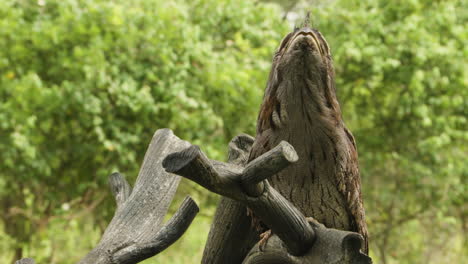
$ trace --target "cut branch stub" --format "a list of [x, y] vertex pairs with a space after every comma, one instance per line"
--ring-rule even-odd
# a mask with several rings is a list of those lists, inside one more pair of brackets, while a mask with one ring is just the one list
[[285, 141], [281, 141], [276, 147], [265, 153], [249, 163], [245, 168], [243, 172], [242, 179], [242, 183], [246, 185], [250, 185], [258, 183], [270, 177], [298, 160], [298, 156], [292, 145]]
[[[275, 190], [269, 187], [268, 182], [264, 179], [277, 173], [298, 159], [293, 147], [286, 142], [281, 142], [280, 145], [254, 160], [244, 168], [236, 165], [210, 160], [206, 156], [197, 146], [192, 146], [179, 152], [168, 155], [163, 162], [163, 167], [169, 172], [177, 174], [193, 181], [211, 191], [238, 201], [251, 208], [257, 216], [265, 222], [271, 230], [281, 238], [292, 255], [300, 255], [308, 250], [315, 238], [313, 229], [302, 214], [288, 201]], [[248, 190], [258, 189], [259, 180], [263, 186], [261, 192], [257, 192], [252, 196]], [[249, 185], [245, 183], [243, 179], [248, 179]]]
[[193, 145], [179, 152], [173, 153], [167, 156], [164, 160], [162, 164], [166, 171], [172, 173], [182, 176], [195, 182], [209, 190], [218, 194], [236, 199], [241, 199], [242, 195], [242, 190], [240, 184], [240, 175], [243, 169], [242, 167], [231, 164], [228, 164], [216, 161], [210, 161], [197, 145]]
[[251, 196], [259, 196], [263, 191], [264, 186], [261, 182], [290, 165], [298, 160], [298, 156], [293, 147], [285, 141], [281, 141], [276, 147], [265, 153], [249, 163], [247, 165], [242, 173], [242, 183], [247, 193]]

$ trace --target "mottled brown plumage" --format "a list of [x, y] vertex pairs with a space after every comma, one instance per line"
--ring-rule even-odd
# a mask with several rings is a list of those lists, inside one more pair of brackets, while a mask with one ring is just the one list
[[302, 211], [306, 216], [314, 218], [328, 227], [358, 232], [365, 238], [364, 250], [367, 254], [367, 230], [361, 193], [361, 188], [356, 146], [352, 135], [343, 122], [340, 107], [336, 97], [334, 82], [334, 73], [329, 46], [320, 32], [305, 26], [300, 29], [296, 29], [284, 38], [275, 56], [257, 122], [257, 135], [249, 159], [252, 160], [274, 147], [284, 139], [294, 146], [299, 156], [299, 161], [271, 178], [270, 183], [286, 198]]

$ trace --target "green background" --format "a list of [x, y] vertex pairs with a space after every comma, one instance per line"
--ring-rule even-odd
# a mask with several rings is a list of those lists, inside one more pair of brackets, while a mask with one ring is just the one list
[[[468, 214], [467, 175], [468, 133], [467, 127], [468, 69], [468, 5], [461, 0], [385, 0], [288, 1], [210, 0], [106, 0], [0, 0], [0, 263], [10, 263], [15, 256], [34, 257], [38, 263], [74, 263], [95, 245], [113, 214], [114, 202], [107, 185], [108, 174], [120, 170], [133, 184], [152, 134], [159, 128], [170, 127], [178, 136], [202, 147], [211, 158], [225, 160], [227, 144], [232, 137], [242, 132], [254, 135], [256, 118], [274, 51], [295, 20], [310, 11], [313, 25], [323, 33], [331, 47], [337, 78], [337, 89], [345, 121], [355, 136], [358, 147], [364, 198], [370, 235], [370, 250], [375, 263], [461, 263], [468, 255], [466, 239]], [[201, 211], [185, 235], [165, 252], [143, 263], [199, 263], [218, 197], [187, 181], [183, 181], [170, 210], [172, 214], [186, 194], [190, 194], [200, 205]]]

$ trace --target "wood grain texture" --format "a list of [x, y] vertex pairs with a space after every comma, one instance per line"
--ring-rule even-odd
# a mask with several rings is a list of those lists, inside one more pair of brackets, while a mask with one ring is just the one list
[[155, 133], [149, 146], [133, 190], [120, 174], [115, 173], [110, 176], [109, 184], [115, 196], [118, 207], [111, 222], [105, 231], [98, 245], [81, 260], [79, 264], [90, 264], [137, 263], [156, 254], [172, 243], [183, 234], [199, 210], [196, 204], [190, 199], [186, 200], [173, 218], [163, 226], [162, 222], [180, 181], [180, 177], [167, 173], [162, 167], [162, 160], [169, 154], [183, 149], [191, 145], [187, 142], [179, 139], [168, 129], [161, 129]]
[[198, 206], [196, 204], [190, 197], [186, 197], [176, 213], [171, 218], [158, 232], [151, 241], [141, 242], [139, 241], [129, 245], [115, 252], [112, 257], [114, 263], [127, 264], [137, 263], [148, 258], [160, 253], [180, 238], [188, 228], [199, 210]]
[[[284, 168], [297, 161], [298, 157], [294, 149], [290, 144], [285, 141], [281, 141], [277, 146], [270, 151], [265, 153], [246, 165], [243, 173], [243, 177], [242, 181], [245, 186], [249, 186], [257, 184], [270, 177], [275, 173], [266, 169], [271, 168], [278, 168], [276, 167]], [[254, 194], [248, 193], [252, 196], [256, 196], [260, 195], [262, 191], [259, 193]]]

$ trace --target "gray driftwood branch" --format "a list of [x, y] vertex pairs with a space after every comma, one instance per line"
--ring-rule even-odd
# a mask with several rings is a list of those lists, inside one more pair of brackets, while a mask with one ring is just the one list
[[[164, 170], [161, 165], [163, 158], [174, 152], [183, 150], [191, 145], [187, 142], [179, 139], [168, 129], [159, 129], [154, 135], [145, 155], [144, 160], [133, 190], [123, 176], [119, 173], [113, 173], [109, 178], [109, 185], [117, 204], [117, 208], [113, 218], [104, 233], [98, 245], [92, 249], [78, 264], [133, 264], [153, 256], [164, 250], [182, 236], [189, 226], [199, 210], [195, 202], [189, 197], [185, 198], [178, 210], [166, 224], [162, 223], [180, 181], [180, 177], [172, 175]], [[16, 262], [16, 264], [34, 264], [33, 259], [23, 259]]]
[[133, 190], [121, 174], [115, 173], [110, 176], [109, 183], [117, 204], [117, 209], [113, 218], [103, 235], [98, 245], [78, 263], [83, 264], [112, 264], [116, 263], [123, 264], [137, 263], [147, 258], [154, 256], [175, 242], [186, 230], [198, 212], [198, 207], [189, 196], [185, 199], [177, 212], [166, 224], [162, 225], [163, 219], [172, 200], [181, 178], [169, 174], [162, 168], [161, 164], [164, 157], [174, 152], [179, 151], [191, 145], [187, 142], [179, 139], [167, 128], [156, 131], [145, 155], [143, 163]]
[[285, 141], [281, 142], [278, 146], [254, 160], [245, 166], [240, 165], [246, 160], [250, 146], [244, 145], [253, 143], [252, 137], [246, 135], [242, 135], [233, 139], [229, 146], [229, 163], [225, 163], [208, 159], [204, 153], [196, 146], [191, 146], [181, 151], [168, 155], [163, 162], [163, 167], [169, 172], [180, 175], [197, 183], [209, 190], [228, 198], [236, 200], [247, 206], [266, 223], [275, 235], [268, 242], [263, 251], [256, 245], [242, 262], [247, 264], [268, 263], [321, 263], [325, 264], [352, 263], [371, 263], [370, 258], [360, 252], [360, 246], [363, 240], [359, 234], [327, 228], [313, 220], [307, 219], [304, 215], [268, 184], [267, 178], [273, 175], [296, 161], [298, 157], [293, 147]]

